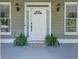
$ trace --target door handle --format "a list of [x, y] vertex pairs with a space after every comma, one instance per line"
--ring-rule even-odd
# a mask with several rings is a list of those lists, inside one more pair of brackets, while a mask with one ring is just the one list
[[31, 33], [32, 31], [32, 21], [31, 23]]

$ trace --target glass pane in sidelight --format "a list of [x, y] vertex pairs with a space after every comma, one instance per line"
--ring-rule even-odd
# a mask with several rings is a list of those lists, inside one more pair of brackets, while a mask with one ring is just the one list
[[66, 19], [66, 31], [69, 32], [76, 32], [76, 19]]
[[77, 4], [70, 4], [66, 5], [66, 17], [69, 18], [77, 18]]
[[9, 17], [9, 12], [10, 10], [9, 5], [5, 5], [3, 4], [1, 5], [0, 6], [0, 18], [7, 17]]

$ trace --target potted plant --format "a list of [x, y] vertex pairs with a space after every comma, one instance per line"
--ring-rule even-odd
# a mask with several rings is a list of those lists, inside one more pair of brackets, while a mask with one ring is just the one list
[[56, 36], [52, 34], [51, 35], [52, 45], [55, 46], [61, 45], [60, 44]]
[[51, 46], [52, 45], [51, 36], [50, 35], [46, 35], [45, 40], [46, 47], [47, 46]]
[[45, 40], [46, 47], [47, 46], [56, 46], [60, 45], [59, 40], [58, 42], [57, 37], [52, 34], [50, 35], [46, 35]]
[[14, 45], [19, 46], [23, 46], [27, 44], [27, 37], [25, 37], [25, 35], [21, 33], [17, 38], [16, 36], [16, 39], [14, 41]]

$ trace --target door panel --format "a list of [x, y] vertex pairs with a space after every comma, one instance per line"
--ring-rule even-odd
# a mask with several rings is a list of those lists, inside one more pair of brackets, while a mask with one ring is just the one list
[[29, 22], [29, 39], [32, 40], [38, 40], [42, 39], [40, 40], [44, 39], [45, 36], [47, 31], [46, 20], [47, 17], [46, 16], [47, 12], [46, 14], [46, 9], [44, 8], [36, 7], [32, 7], [30, 8], [30, 12], [29, 19], [30, 17]]

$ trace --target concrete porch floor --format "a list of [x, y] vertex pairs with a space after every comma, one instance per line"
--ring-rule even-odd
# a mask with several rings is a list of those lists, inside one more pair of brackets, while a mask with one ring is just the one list
[[28, 47], [27, 45], [25, 46], [15, 46], [12, 44], [7, 44], [9, 43], [5, 44], [3, 44], [5, 43], [1, 44], [1, 59], [78, 59], [78, 45], [73, 43], [73, 44], [70, 43], [66, 44], [62, 44], [58, 47], [57, 48], [55, 47], [46, 47], [45, 45], [37, 44], [33, 45], [35, 44], [31, 45], [31, 43]]

